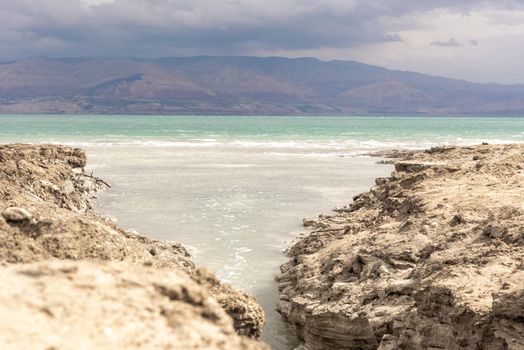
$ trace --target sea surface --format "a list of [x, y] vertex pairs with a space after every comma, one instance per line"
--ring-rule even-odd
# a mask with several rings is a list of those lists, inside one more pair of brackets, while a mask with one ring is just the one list
[[0, 119], [0, 142], [61, 143], [83, 147], [87, 152], [89, 169], [112, 184], [112, 188], [99, 195], [99, 212], [116, 219], [122, 227], [135, 230], [152, 238], [180, 241], [193, 253], [196, 262], [215, 271], [220, 278], [256, 296], [265, 309], [268, 321], [263, 338], [276, 350], [290, 350], [295, 344], [275, 310], [278, 294], [274, 278], [279, 266], [286, 260], [283, 252], [303, 229], [302, 218], [328, 212], [334, 207], [349, 204], [354, 195], [369, 189], [377, 176], [387, 176], [392, 170], [392, 166], [377, 164], [377, 159], [365, 155], [370, 151], [401, 148], [420, 149], [438, 145], [466, 145], [484, 142], [495, 143], [524, 142], [524, 118], [386, 117], [277, 117], [199, 116], [182, 117], [156, 116], [92, 116], [2, 115]]

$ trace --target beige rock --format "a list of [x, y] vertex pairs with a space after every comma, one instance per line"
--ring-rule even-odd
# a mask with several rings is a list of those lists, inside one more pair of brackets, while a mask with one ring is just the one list
[[322, 229], [317, 228], [289, 249], [290, 261], [281, 267], [282, 273], [277, 279], [283, 288], [278, 310], [295, 329], [309, 350], [328, 349], [447, 349], [451, 350], [496, 349], [524, 349], [524, 200], [524, 171], [524, 145], [482, 145], [473, 147], [434, 148], [425, 152], [395, 153], [392, 157], [401, 156], [405, 158], [394, 162], [395, 170], [389, 179], [378, 179], [374, 188], [355, 197], [351, 206], [344, 210], [337, 210], [335, 216], [322, 216]]
[[259, 342], [236, 335], [231, 319], [209, 293], [185, 274], [174, 271], [164, 271], [124, 264], [81, 261], [54, 261], [31, 264], [14, 265], [0, 270], [0, 343], [3, 349], [154, 349], [243, 349], [262, 350], [267, 348]]
[[27, 210], [23, 208], [17, 207], [12, 207], [5, 209], [2, 213], [2, 215], [7, 222], [18, 223], [27, 221], [31, 220], [32, 216], [32, 214]]
[[[174, 272], [184, 275], [199, 285], [204, 292], [211, 294], [214, 299], [232, 318], [231, 323], [239, 335], [254, 338], [260, 336], [264, 323], [264, 312], [252, 297], [221, 282], [211, 273], [195, 266], [187, 250], [178, 243], [152, 240], [132, 232], [122, 230], [111, 220], [98, 216], [93, 209], [93, 199], [96, 191], [105, 186], [103, 180], [84, 173], [81, 167], [87, 163], [83, 150], [63, 146], [41, 145], [0, 145], [0, 242], [0, 265], [36, 263], [49, 260], [93, 260], [124, 262], [130, 271], [138, 267], [149, 267], [159, 274]], [[198, 322], [181, 315], [179, 321], [176, 316], [170, 317], [170, 322], [189, 322], [193, 328]], [[29, 334], [26, 341], [33, 344], [38, 344]], [[63, 346], [70, 349], [75, 343], [71, 342]], [[0, 319], [7, 319], [8, 315], [0, 313]], [[33, 322], [33, 318], [26, 318], [27, 324]], [[171, 344], [168, 348], [182, 348]], [[192, 337], [192, 332], [188, 331], [187, 336]], [[209, 350], [216, 345], [208, 345]]]

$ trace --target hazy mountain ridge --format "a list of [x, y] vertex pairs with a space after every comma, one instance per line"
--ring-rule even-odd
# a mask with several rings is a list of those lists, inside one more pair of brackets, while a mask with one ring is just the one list
[[487, 114], [510, 115], [524, 114], [524, 85], [480, 84], [410, 72], [395, 71], [350, 61], [335, 61], [325, 62], [311, 58], [292, 59], [273, 57], [266, 58], [248, 57], [213, 57], [200, 56], [185, 58], [137, 59], [73, 58], [35, 58], [0, 64], [0, 113], [111, 113], [134, 114], [376, 114]]

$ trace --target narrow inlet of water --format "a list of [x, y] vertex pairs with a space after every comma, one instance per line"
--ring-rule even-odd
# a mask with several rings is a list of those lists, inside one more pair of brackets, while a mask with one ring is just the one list
[[276, 350], [291, 350], [297, 343], [275, 310], [279, 292], [273, 277], [278, 273], [280, 265], [287, 260], [283, 252], [289, 246], [299, 232], [303, 232], [302, 218], [328, 212], [334, 207], [348, 204], [353, 196], [373, 185], [375, 177], [389, 175], [392, 166], [376, 164], [377, 158], [346, 156], [295, 148], [272, 150], [253, 147], [131, 147], [114, 145], [110, 147], [88, 147], [89, 165], [95, 173], [111, 183], [113, 187], [99, 196], [99, 210], [102, 214], [116, 218], [122, 227], [136, 230], [150, 238], [178, 241], [190, 249], [197, 264], [210, 268], [223, 280], [255, 296], [265, 310], [267, 322], [262, 339]]

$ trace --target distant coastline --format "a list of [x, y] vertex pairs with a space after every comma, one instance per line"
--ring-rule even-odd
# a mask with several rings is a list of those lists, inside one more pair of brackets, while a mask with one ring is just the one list
[[0, 113], [102, 114], [165, 115], [391, 115], [509, 115], [513, 116], [524, 115], [524, 85], [483, 84], [404, 71], [395, 71], [351, 61], [322, 61], [313, 58], [247, 57], [198, 56], [177, 58], [147, 59], [124, 58], [116, 59], [92, 58], [30, 58], [0, 64]]
[[204, 117], [246, 117], [259, 118], [270, 117], [274, 118], [283, 117], [294, 117], [298, 118], [303, 117], [328, 118], [332, 117], [363, 118], [464, 118], [507, 118], [524, 119], [524, 111], [513, 113], [496, 113], [492, 114], [488, 113], [484, 114], [480, 113], [462, 114], [430, 114], [400, 113], [396, 114], [390, 113], [382, 113], [368, 114], [364, 113], [352, 114], [343, 113], [321, 114], [281, 114], [261, 113], [257, 112], [252, 114], [231, 112], [229, 113], [215, 113], [208, 111], [205, 113], [179, 113], [181, 114], [170, 113], [160, 114], [153, 111], [150, 113], [143, 111], [139, 113], [134, 113], [127, 110], [123, 110], [118, 112], [91, 113], [84, 111], [79, 112], [71, 111], [66, 108], [60, 111], [29, 112], [23, 111], [24, 112], [13, 111], [9, 112], [10, 108], [7, 108], [5, 112], [0, 112], [0, 116], [16, 116], [20, 117], [29, 116], [47, 116], [98, 117], [106, 116], [115, 117], [124, 116], [135, 117], [189, 117], [193, 118]]

